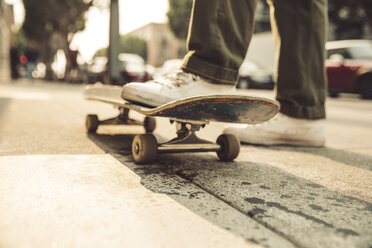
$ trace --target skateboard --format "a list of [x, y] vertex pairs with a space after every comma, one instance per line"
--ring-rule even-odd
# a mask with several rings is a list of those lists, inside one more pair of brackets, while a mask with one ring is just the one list
[[[132, 154], [135, 163], [144, 164], [153, 162], [158, 154], [163, 153], [196, 152], [208, 152], [212, 151], [216, 152], [221, 161], [233, 161], [238, 155], [240, 151], [240, 141], [234, 135], [228, 134], [224, 134], [220, 135], [215, 143], [198, 138], [196, 132], [205, 127], [210, 122], [222, 122], [256, 124], [264, 122], [270, 119], [278, 113], [280, 107], [278, 102], [268, 99], [257, 97], [238, 95], [210, 95], [190, 97], [167, 103], [157, 107], [144, 106], [136, 103], [126, 101], [121, 98], [121, 86], [96, 85], [86, 87], [84, 93], [85, 99], [107, 103], [116, 106], [119, 110], [119, 115], [113, 118], [105, 120], [99, 120], [97, 115], [91, 114], [87, 115], [86, 120], [86, 128], [89, 133], [95, 133], [99, 125], [143, 125], [146, 134], [135, 135], [132, 144]], [[156, 121], [154, 117], [161, 117], [168, 118], [172, 124], [176, 123], [176, 137], [167, 142], [159, 144], [152, 133], [156, 126]], [[131, 119], [128, 116], [130, 110], [134, 111], [146, 116], [143, 122]]]

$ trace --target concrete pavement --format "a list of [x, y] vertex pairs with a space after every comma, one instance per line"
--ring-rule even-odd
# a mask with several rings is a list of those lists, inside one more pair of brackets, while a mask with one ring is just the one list
[[[143, 132], [142, 127], [99, 127], [98, 134], [87, 136], [84, 129], [84, 118], [87, 113], [98, 113], [102, 119], [117, 113], [110, 105], [84, 101], [81, 94], [82, 86], [36, 82], [33, 86], [26, 83], [10, 84], [0, 84], [0, 229], [0, 247], [9, 247], [230, 247], [260, 246], [269, 247], [372, 247], [372, 156], [372, 101], [363, 101], [350, 95], [337, 99], [330, 99], [327, 104], [328, 113], [327, 144], [325, 148], [259, 147], [244, 145], [236, 163], [220, 163], [214, 153], [201, 154], [161, 155], [155, 163], [147, 166], [139, 166], [132, 163], [129, 148], [134, 134]], [[173, 128], [166, 120], [158, 119], [158, 127], [155, 132], [159, 141], [171, 137]], [[199, 134], [204, 138], [214, 140], [223, 128], [223, 124], [211, 124]], [[251, 91], [250, 94], [270, 96], [271, 92]]]
[[0, 164], [1, 178], [0, 185], [1, 191], [0, 196], [2, 200], [0, 206], [1, 219], [0, 224], [0, 241], [1, 247], [177, 247], [181, 246], [186, 247], [259, 247], [209, 222], [181, 205], [165, 194], [161, 194], [150, 191], [140, 183], [140, 177], [113, 158], [109, 155], [33, 155], [26, 158], [22, 156], [10, 156], [0, 157]]

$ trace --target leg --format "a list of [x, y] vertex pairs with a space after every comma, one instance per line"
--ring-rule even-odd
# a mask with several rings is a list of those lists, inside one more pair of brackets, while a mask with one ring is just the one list
[[276, 38], [277, 56], [277, 69], [276, 73], [277, 89], [277, 99], [281, 105], [281, 113], [269, 121], [259, 126], [238, 125], [228, 126], [224, 132], [237, 135], [243, 142], [256, 144], [275, 145], [279, 144], [301, 146], [323, 146], [325, 142], [325, 108], [326, 86], [324, 66], [327, 13], [327, 0], [269, 0], [271, 10], [272, 28]]
[[33, 82], [34, 78], [32, 74], [35, 68], [35, 63], [33, 62], [28, 62], [26, 68], [27, 66], [27, 75], [28, 79], [32, 80]]
[[326, 84], [324, 66], [327, 16], [327, 0], [269, 0], [271, 11], [272, 26], [273, 32], [276, 38], [277, 54], [277, 71], [276, 75], [277, 85], [277, 99], [281, 104], [281, 112], [291, 117], [305, 119], [318, 119], [325, 118], [325, 111], [324, 107], [326, 94]]
[[257, 0], [210, 0], [206, 1], [194, 1], [187, 42], [188, 52], [184, 59], [183, 69], [218, 83], [234, 84], [238, 76], [239, 68], [245, 57], [250, 40], [253, 32], [254, 14], [257, 4]]
[[194, 1], [188, 39], [188, 52], [184, 59], [182, 70], [163, 79], [159, 79], [145, 83], [129, 83], [124, 86], [122, 92], [122, 98], [132, 101], [152, 106], [156, 106], [178, 99], [199, 95], [222, 94], [228, 94], [235, 90], [235, 83], [238, 76], [239, 68], [245, 57], [247, 50], [253, 31], [253, 25], [254, 13], [258, 0], [206, 0], [202, 1]]

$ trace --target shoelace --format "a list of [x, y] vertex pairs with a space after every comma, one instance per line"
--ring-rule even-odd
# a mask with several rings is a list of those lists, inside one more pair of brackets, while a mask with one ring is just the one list
[[184, 72], [180, 70], [179, 70], [167, 75], [163, 78], [163, 80], [156, 81], [156, 83], [158, 83], [167, 87], [170, 88], [175, 87], [173, 86], [179, 87], [182, 85], [188, 84], [191, 81], [196, 81], [200, 79], [200, 77], [196, 75], [189, 73]]

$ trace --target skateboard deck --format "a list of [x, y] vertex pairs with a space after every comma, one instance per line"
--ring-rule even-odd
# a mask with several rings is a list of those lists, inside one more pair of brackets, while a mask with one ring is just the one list
[[[85, 90], [84, 95], [87, 100], [93, 100], [111, 104], [117, 107], [120, 112], [117, 117], [104, 120], [99, 120], [97, 115], [88, 114], [86, 118], [86, 126], [88, 133], [95, 133], [99, 125], [142, 125], [145, 129], [146, 133], [135, 136], [132, 142], [132, 154], [133, 158], [136, 163], [152, 163], [160, 153], [201, 152], [208, 152], [215, 151], [221, 161], [232, 161], [238, 156], [240, 149], [240, 142], [238, 138], [231, 134], [223, 134], [218, 137], [216, 143], [201, 139], [196, 136], [196, 132], [203, 128], [211, 121], [255, 124], [266, 121], [273, 117], [279, 110], [279, 104], [275, 101], [263, 98], [239, 95], [219, 95], [197, 96], [178, 100], [156, 107], [152, 107], [144, 106], [126, 101], [121, 98], [121, 86], [94, 85], [89, 87]], [[154, 117], [166, 117], [176, 124], [176, 137], [164, 143], [159, 144], [156, 138], [152, 133], [156, 126], [156, 122]], [[130, 119], [128, 114], [130, 109], [146, 116], [143, 122]]]
[[157, 107], [149, 107], [126, 101], [121, 98], [121, 86], [94, 85], [86, 88], [84, 95], [87, 100], [94, 100], [114, 105], [123, 108], [130, 109], [147, 116], [160, 117], [166, 117], [175, 120], [179, 120], [192, 123], [203, 122], [221, 122], [240, 123], [255, 124], [264, 122], [276, 115], [279, 110], [279, 103], [273, 100], [257, 97], [238, 95], [216, 95], [198, 96], [186, 98], [171, 102], [165, 104]]

